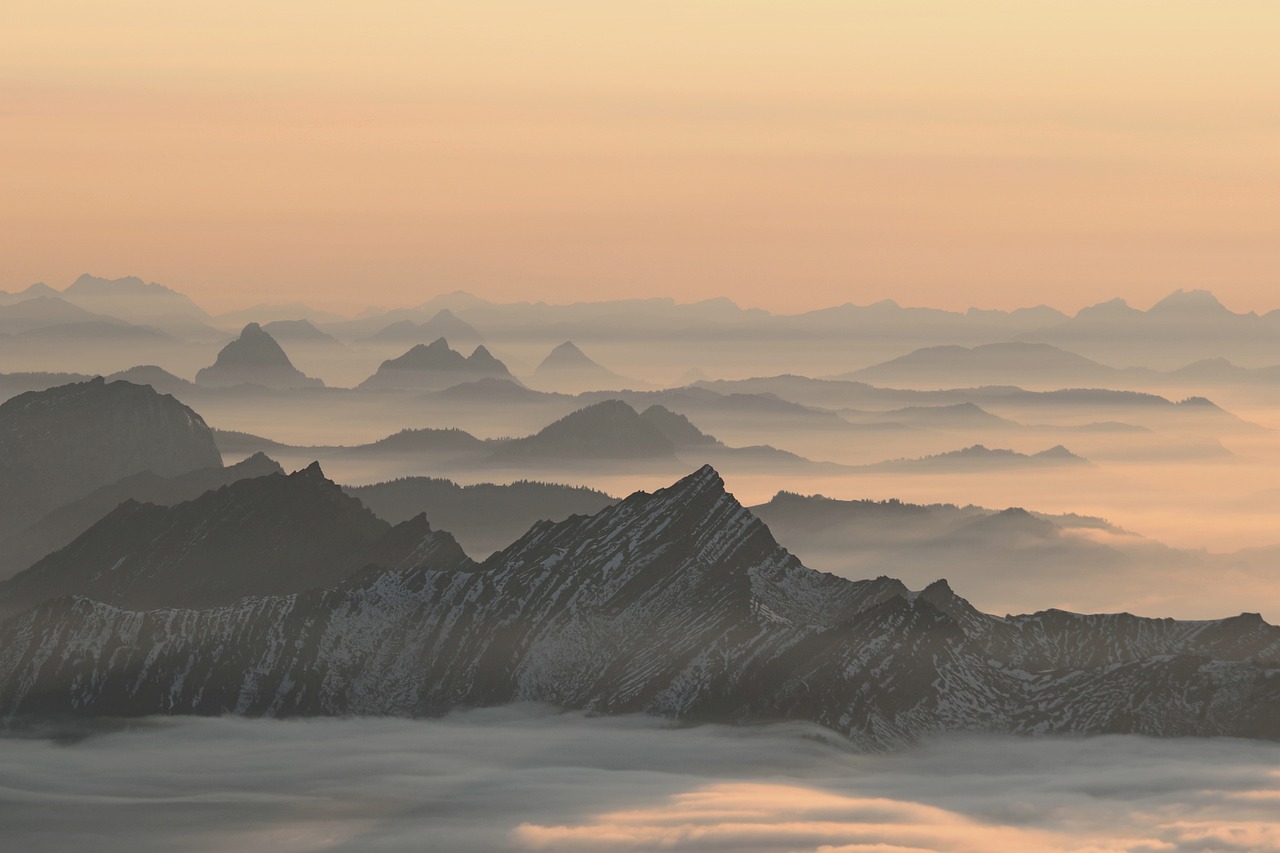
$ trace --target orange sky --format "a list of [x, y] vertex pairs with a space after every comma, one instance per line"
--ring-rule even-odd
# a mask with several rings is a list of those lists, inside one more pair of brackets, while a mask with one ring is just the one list
[[465, 2], [72, 2], [9, 0], [0, 29], [0, 290], [43, 280], [61, 288], [82, 271], [109, 276], [134, 274], [180, 288], [212, 310], [299, 299], [330, 307], [412, 303], [459, 287], [495, 299], [671, 295], [683, 300], [717, 296], [783, 311], [887, 298], [952, 308], [1050, 304], [1069, 310], [1120, 294], [1142, 308], [1176, 287], [1210, 287], [1234, 310], [1280, 308], [1280, 4], [1271, 0], [880, 0], [599, 3], [472, 0]]

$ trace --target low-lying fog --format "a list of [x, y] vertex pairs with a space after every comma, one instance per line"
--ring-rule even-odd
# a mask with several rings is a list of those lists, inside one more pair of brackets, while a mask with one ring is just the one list
[[838, 736], [809, 724], [680, 727], [649, 717], [589, 718], [529, 705], [456, 713], [439, 720], [344, 720], [148, 719], [86, 736], [67, 730], [50, 737], [9, 738], [0, 743], [0, 822], [6, 849], [29, 851], [216, 851], [292, 853], [323, 851], [665, 850], [989, 853], [993, 851], [1280, 851], [1280, 827], [1273, 818], [1280, 799], [1280, 745], [1229, 740], [1155, 740], [1133, 737], [1030, 739], [954, 736], [888, 754], [853, 753]]

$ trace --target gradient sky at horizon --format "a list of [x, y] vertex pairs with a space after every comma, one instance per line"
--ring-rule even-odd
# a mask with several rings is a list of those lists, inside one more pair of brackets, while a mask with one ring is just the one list
[[1280, 5], [1270, 0], [1077, 0], [878, 0], [600, 4], [583, 0], [333, 3], [14, 2], [6, 7], [0, 60], [0, 290], [42, 280], [61, 288], [83, 271], [111, 277], [133, 274], [179, 288], [212, 310], [301, 300], [332, 308], [411, 303], [460, 288], [497, 300], [671, 295], [685, 301], [720, 295], [782, 312], [883, 299], [953, 308], [1050, 304], [1067, 311], [1119, 295], [1143, 308], [1176, 288], [1209, 288], [1234, 310], [1280, 309]]

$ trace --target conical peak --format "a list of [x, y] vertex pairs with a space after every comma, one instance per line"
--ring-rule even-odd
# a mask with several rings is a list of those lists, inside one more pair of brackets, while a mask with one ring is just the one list
[[294, 472], [289, 476], [293, 478], [308, 480], [327, 480], [318, 460], [311, 463], [307, 466]]
[[420, 344], [415, 346], [413, 349], [423, 348], [432, 351], [448, 351], [451, 349], [445, 337], [439, 337], [430, 344], [424, 347]]
[[250, 336], [257, 334], [262, 334], [264, 331], [258, 322], [249, 322], [242, 330], [241, 337]]

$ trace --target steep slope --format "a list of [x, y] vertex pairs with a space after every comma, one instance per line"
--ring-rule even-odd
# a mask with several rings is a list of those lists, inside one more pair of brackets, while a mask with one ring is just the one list
[[531, 526], [541, 520], [559, 521], [576, 514], [592, 514], [615, 502], [615, 498], [594, 489], [540, 482], [522, 481], [502, 485], [489, 483], [461, 486], [448, 480], [425, 477], [407, 477], [366, 486], [345, 486], [344, 490], [361, 501], [380, 517], [394, 523], [406, 520], [422, 512], [436, 527], [452, 532], [469, 554], [485, 556], [508, 545]]
[[832, 727], [864, 745], [886, 746], [942, 731], [1057, 732], [1280, 737], [1274, 706], [1280, 695], [1280, 631], [1253, 614], [1206, 622], [1142, 619], [1125, 614], [1089, 616], [1052, 611], [1001, 619], [978, 612], [940, 580], [914, 594], [891, 578], [854, 582], [808, 570], [774, 541], [767, 527], [725, 492], [717, 473], [705, 467], [665, 490], [636, 494], [592, 516], [541, 524], [478, 567], [437, 551], [412, 568], [361, 573], [332, 589], [250, 599], [212, 610], [129, 612], [79, 596], [49, 601], [0, 625], [0, 713], [14, 714], [428, 714], [456, 707], [534, 700], [601, 712], [643, 711], [687, 719], [730, 721], [804, 719]]
[[[407, 563], [423, 542], [439, 538], [420, 517], [393, 529], [343, 492], [314, 465], [290, 475], [277, 474], [242, 480], [170, 508], [128, 500], [66, 546], [0, 585], [0, 608], [10, 613], [59, 596], [81, 594], [118, 606], [142, 609], [161, 607], [210, 607], [228, 604], [246, 596], [282, 594], [335, 584], [370, 563], [395, 568]], [[462, 552], [449, 537], [447, 544], [462, 561]]]
[[494, 378], [515, 381], [503, 363], [492, 356], [484, 346], [477, 346], [470, 356], [465, 357], [450, 348], [445, 338], [439, 338], [429, 345], [418, 344], [399, 357], [384, 361], [373, 375], [360, 384], [361, 389], [397, 389], [440, 390], [461, 383], [483, 378]]
[[204, 468], [167, 478], [148, 471], [131, 475], [54, 510], [29, 527], [0, 540], [0, 579], [6, 578], [68, 544], [126, 500], [169, 506], [198, 497], [202, 493], [243, 479], [283, 472], [278, 464], [259, 452], [233, 466]]
[[321, 380], [309, 377], [296, 369], [276, 340], [257, 323], [248, 323], [237, 339], [229, 343], [219, 352], [213, 365], [202, 369], [196, 375], [197, 384], [211, 386], [257, 385], [270, 388], [291, 388], [324, 387]]
[[145, 471], [171, 477], [196, 469], [221, 466], [221, 459], [211, 432], [199, 415], [173, 398], [146, 386], [120, 381], [107, 383], [101, 378], [20, 394], [0, 405], [0, 515], [0, 534], [24, 528], [55, 508], [127, 476]]

